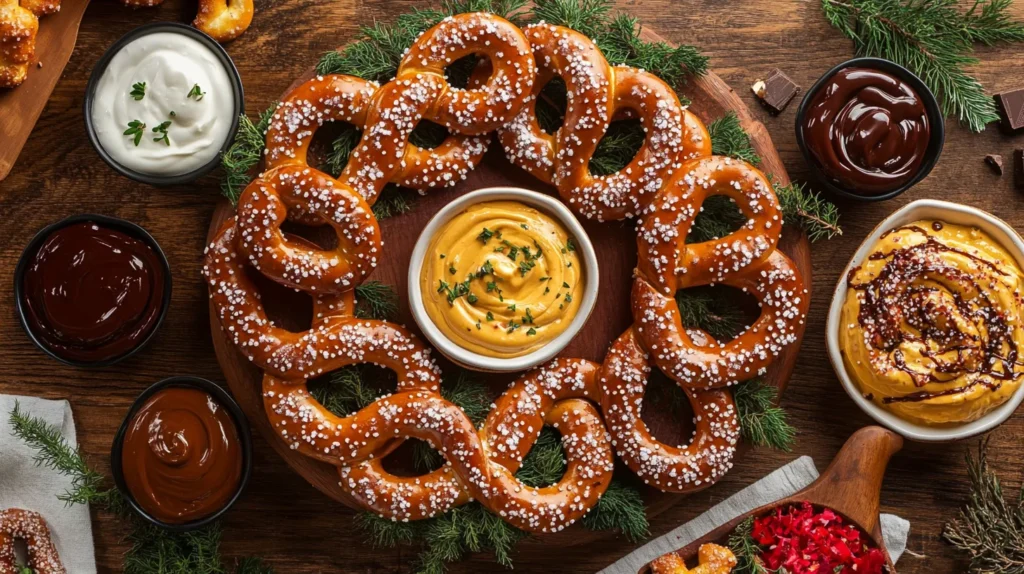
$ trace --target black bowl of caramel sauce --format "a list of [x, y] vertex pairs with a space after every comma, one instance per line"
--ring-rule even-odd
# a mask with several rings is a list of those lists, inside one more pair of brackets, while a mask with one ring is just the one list
[[44, 352], [64, 363], [81, 367], [107, 366], [129, 357], [142, 348], [154, 336], [165, 316], [171, 297], [171, 274], [166, 257], [153, 237], [139, 226], [124, 220], [92, 214], [70, 217], [46, 227], [33, 238], [24, 251], [15, 270], [14, 285], [16, 308], [20, 323], [32, 341]]
[[944, 140], [944, 119], [939, 105], [932, 92], [915, 74], [895, 63], [881, 58], [856, 58], [840, 64], [828, 72], [806, 93], [796, 116], [797, 140], [803, 155], [826, 188], [834, 194], [865, 201], [890, 199], [902, 193], [926, 177], [940, 157]]
[[217, 384], [201, 378], [180, 376], [163, 380], [151, 386], [136, 399], [115, 436], [111, 451], [111, 468], [115, 484], [129, 504], [142, 517], [157, 527], [180, 532], [201, 528], [218, 519], [237, 501], [249, 480], [252, 466], [252, 438], [246, 418], [233, 398]]

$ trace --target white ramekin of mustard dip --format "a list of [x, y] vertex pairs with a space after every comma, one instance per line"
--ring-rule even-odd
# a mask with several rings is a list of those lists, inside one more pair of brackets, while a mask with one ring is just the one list
[[144, 183], [161, 186], [192, 182], [215, 168], [232, 141], [244, 108], [244, 93], [239, 73], [225, 50], [214, 40], [196, 29], [177, 23], [155, 23], [134, 29], [114, 43], [97, 62], [89, 81], [84, 102], [86, 130], [93, 146], [106, 163], [125, 176]]
[[598, 290], [598, 263], [593, 247], [582, 226], [563, 204], [550, 196], [518, 188], [496, 187], [471, 192], [447, 204], [425, 225], [412, 253], [408, 277], [410, 306], [414, 319], [428, 340], [449, 359], [467, 368], [492, 372], [512, 372], [527, 369], [551, 359], [568, 345], [585, 324], [595, 306]]
[[968, 206], [936, 200], [915, 200], [882, 221], [863, 242], [840, 277], [829, 311], [826, 332], [829, 358], [846, 392], [873, 419], [913, 441], [944, 442], [966, 439], [997, 427], [1013, 414], [1024, 398], [1024, 321], [1024, 242], [1012, 227], [987, 212]]

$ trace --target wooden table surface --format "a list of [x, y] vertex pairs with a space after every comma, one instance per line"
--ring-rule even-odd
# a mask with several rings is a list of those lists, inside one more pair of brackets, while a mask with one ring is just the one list
[[[10, 177], [0, 184], [0, 273], [0, 366], [0, 392], [71, 400], [83, 450], [95, 467], [106, 470], [111, 439], [132, 400], [151, 383], [171, 375], [191, 374], [222, 381], [211, 345], [200, 259], [208, 222], [219, 195], [216, 175], [193, 185], [158, 190], [119, 177], [101, 161], [88, 142], [83, 127], [82, 100], [90, 70], [107, 46], [135, 26], [154, 21], [191, 21], [196, 2], [168, 0], [158, 8], [133, 11], [108, 0], [96, 0], [88, 7], [74, 55]], [[35, 349], [16, 322], [11, 285], [16, 260], [32, 234], [48, 223], [82, 211], [113, 215], [139, 223], [155, 236], [169, 256], [174, 282], [172, 303], [164, 326], [149, 349], [116, 367], [94, 370], [65, 368]], [[844, 237], [814, 245], [813, 300], [800, 360], [783, 402], [800, 434], [793, 453], [753, 450], [715, 487], [688, 499], [651, 522], [654, 535], [665, 533], [798, 455], [810, 455], [822, 470], [851, 432], [871, 422], [842, 391], [824, 353], [825, 312], [839, 273], [863, 237], [883, 217], [907, 201], [934, 197], [978, 206], [1024, 228], [1024, 203], [1013, 189], [1011, 175], [995, 176], [982, 162], [986, 153], [1001, 153], [1008, 161], [1015, 147], [1024, 147], [1024, 137], [1008, 138], [993, 128], [977, 136], [950, 122], [943, 156], [929, 178], [896, 200], [873, 204], [840, 202]], [[781, 68], [806, 89], [827, 69], [852, 56], [852, 45], [825, 23], [817, 0], [760, 0], [753, 2], [710, 0], [636, 0], [619, 5], [671, 41], [698, 44], [711, 58], [712, 68], [737, 90], [768, 127], [793, 180], [809, 177], [793, 137], [794, 104], [778, 118], [762, 112], [749, 92], [749, 85], [773, 67]], [[351, 525], [351, 512], [327, 500], [295, 474], [257, 436], [253, 479], [246, 493], [226, 519], [223, 551], [228, 558], [260, 554], [280, 572], [406, 572], [415, 555], [413, 549], [374, 550]], [[399, 12], [428, 3], [398, 0], [258, 0], [254, 25], [228, 48], [243, 76], [250, 114], [264, 109], [324, 52], [348, 41], [359, 25], [392, 18]], [[943, 525], [966, 499], [969, 486], [963, 456], [977, 441], [941, 446], [909, 444], [891, 463], [882, 495], [883, 510], [912, 520], [909, 551], [899, 562], [900, 572], [955, 572], [965, 568], [939, 536]], [[516, 571], [593, 572], [629, 552], [634, 545], [620, 536], [603, 543], [554, 551], [527, 540], [515, 554]], [[990, 457], [1013, 495], [1022, 479], [1024, 415], [1019, 414], [992, 434]], [[991, 93], [1024, 85], [1018, 46], [978, 50], [982, 63], [973, 70]], [[97, 555], [101, 571], [120, 570], [123, 530], [109, 515], [94, 512]], [[455, 573], [497, 568], [489, 556], [480, 554], [452, 568]], [[1012, 8], [1017, 17], [1024, 20], [1024, 2]]]

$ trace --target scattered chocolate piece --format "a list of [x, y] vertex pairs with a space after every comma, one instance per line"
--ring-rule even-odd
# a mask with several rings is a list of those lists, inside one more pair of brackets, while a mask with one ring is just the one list
[[992, 169], [996, 174], [1001, 175], [1003, 174], [1003, 160], [1001, 155], [994, 154], [990, 154], [985, 156], [985, 161]]
[[1024, 190], [1024, 150], [1019, 149], [1014, 151], [1013, 159], [1014, 169], [1014, 184], [1017, 189]]
[[773, 113], [777, 114], [784, 110], [792, 99], [797, 95], [800, 89], [798, 85], [777, 67], [771, 71], [765, 80], [756, 80], [751, 89], [765, 106], [769, 108]]
[[1001, 121], [1000, 126], [1003, 131], [1009, 134], [1014, 134], [1024, 132], [1024, 88], [1015, 90], [995, 95], [994, 98]]

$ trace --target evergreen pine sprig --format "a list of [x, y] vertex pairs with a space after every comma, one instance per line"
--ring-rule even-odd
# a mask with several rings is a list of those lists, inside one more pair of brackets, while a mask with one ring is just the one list
[[355, 289], [355, 317], [365, 319], [374, 319], [384, 321], [395, 321], [399, 310], [398, 301], [398, 296], [392, 286], [377, 280], [371, 280], [358, 285]]
[[[72, 488], [57, 497], [69, 504], [88, 504], [113, 513], [127, 522], [130, 528], [126, 539], [131, 545], [123, 560], [123, 569], [126, 574], [224, 574], [229, 571], [224, 567], [220, 552], [221, 531], [218, 524], [183, 533], [175, 533], [150, 525], [131, 513], [127, 503], [117, 489], [105, 486], [107, 482], [103, 475], [89, 467], [78, 448], [68, 444], [58, 428], [37, 417], [25, 413], [17, 402], [9, 415], [13, 434], [37, 451], [35, 462], [71, 478]], [[273, 574], [273, 569], [266, 566], [258, 559], [246, 559], [239, 562], [234, 570], [235, 574]]]
[[987, 124], [998, 119], [994, 103], [978, 80], [965, 69], [978, 63], [972, 52], [974, 43], [992, 44], [1024, 41], [1024, 23], [1012, 21], [1007, 14], [1012, 0], [977, 0], [967, 12], [961, 11], [958, 0], [822, 0], [822, 8], [828, 21], [853, 41], [858, 55], [887, 58], [915, 72], [941, 101], [944, 115], [952, 115], [975, 132], [983, 131]]
[[675, 296], [682, 318], [683, 325], [690, 328], [695, 327], [701, 328], [709, 334], [719, 340], [726, 340], [738, 334], [744, 325], [744, 314], [735, 301], [723, 296], [719, 296], [713, 288], [694, 287], [696, 288], [678, 290]]
[[759, 379], [753, 379], [735, 387], [733, 395], [739, 417], [740, 427], [742, 438], [751, 445], [764, 446], [788, 452], [792, 449], [796, 436], [796, 429], [787, 422], [787, 414], [778, 404], [778, 391], [776, 387], [763, 384]]
[[244, 114], [239, 117], [239, 124], [233, 142], [226, 152], [222, 155], [221, 164], [224, 174], [221, 184], [222, 193], [234, 204], [253, 178], [253, 170], [262, 158], [266, 131], [277, 105], [275, 104], [263, 112], [255, 124]]
[[761, 158], [753, 147], [750, 137], [743, 128], [735, 111], [729, 111], [726, 115], [713, 121], [707, 126], [712, 142], [712, 154], [717, 155], [728, 156], [743, 160], [752, 165], [757, 166], [761, 164]]
[[[812, 242], [843, 234], [839, 225], [839, 212], [835, 205], [821, 197], [819, 193], [809, 190], [802, 184], [783, 185], [772, 182], [784, 216], [785, 223], [803, 228]], [[724, 236], [738, 228], [745, 219], [731, 200], [721, 197], [713, 197], [704, 202], [702, 212], [695, 222], [688, 240], [696, 242]], [[731, 112], [708, 125], [712, 140], [712, 150], [715, 155], [725, 155], [744, 160], [753, 165], [759, 165], [761, 160], [735, 113]]]
[[752, 536], [754, 517], [749, 517], [738, 525], [736, 529], [730, 534], [727, 540], [727, 546], [737, 559], [737, 563], [733, 570], [733, 574], [772, 574], [771, 570], [765, 567], [760, 557], [761, 549]]
[[988, 439], [979, 444], [977, 458], [968, 452], [966, 459], [971, 486], [970, 498], [957, 517], [945, 525], [942, 535], [946, 541], [965, 554], [970, 564], [968, 572], [972, 574], [985, 574], [997, 572], [1004, 574], [1024, 574], [1024, 492], [1008, 501], [1004, 496], [999, 478], [989, 467], [987, 456]]

